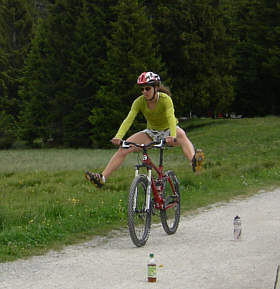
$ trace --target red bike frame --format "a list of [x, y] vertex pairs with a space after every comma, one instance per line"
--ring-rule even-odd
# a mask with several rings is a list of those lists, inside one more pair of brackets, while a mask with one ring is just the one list
[[[139, 169], [143, 167], [147, 168], [148, 176], [148, 180], [150, 185], [148, 187], [148, 196], [150, 197], [150, 188], [152, 188], [154, 203], [154, 207], [157, 209], [167, 209], [175, 205], [171, 204], [165, 206], [163, 198], [161, 193], [163, 189], [163, 177], [164, 179], [163, 170], [163, 146], [165, 143], [164, 139], [160, 143], [156, 142], [152, 142], [146, 145], [140, 145], [130, 142], [124, 142], [125, 145], [133, 145], [143, 150], [143, 154], [142, 163], [136, 166], [136, 170], [135, 175], [136, 177], [139, 173]], [[159, 165], [158, 167], [153, 163], [148, 155], [147, 148], [152, 146], [160, 149]], [[157, 177], [156, 182], [152, 176], [152, 169], [157, 173]], [[168, 178], [169, 183], [173, 192], [175, 193], [175, 189], [172, 183]], [[147, 201], [147, 209], [149, 206], [150, 198]]]

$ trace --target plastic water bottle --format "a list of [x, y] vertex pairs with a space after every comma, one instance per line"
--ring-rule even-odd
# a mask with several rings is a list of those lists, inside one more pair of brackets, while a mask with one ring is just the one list
[[156, 282], [157, 279], [156, 274], [156, 265], [154, 257], [154, 255], [155, 254], [151, 253], [150, 252], [149, 259], [147, 267], [148, 282]]
[[241, 237], [241, 231], [242, 233], [241, 224], [241, 220], [239, 216], [236, 216], [233, 221], [234, 230], [233, 231], [234, 236], [234, 240], [239, 240]]

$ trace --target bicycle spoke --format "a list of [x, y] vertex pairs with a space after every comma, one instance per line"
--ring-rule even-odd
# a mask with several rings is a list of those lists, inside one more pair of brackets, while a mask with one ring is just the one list
[[149, 235], [151, 220], [151, 214], [145, 209], [146, 205], [147, 178], [145, 176], [139, 175], [134, 180], [131, 186], [129, 195], [128, 210], [128, 226], [131, 238], [134, 244], [139, 247], [145, 245]]
[[180, 202], [179, 185], [176, 177], [174, 173], [170, 171], [167, 173], [168, 177], [165, 180], [163, 196], [164, 198], [164, 207], [160, 212], [160, 214], [162, 225], [164, 229], [167, 234], [174, 234], [176, 231], [178, 227], [180, 216]]
[[[136, 246], [144, 246], [149, 236], [151, 221], [151, 214], [156, 215], [156, 209], [159, 209], [159, 214], [163, 228], [167, 234], [174, 234], [178, 228], [180, 217], [180, 202], [179, 185], [176, 177], [173, 172], [169, 171], [162, 176], [163, 164], [163, 148], [165, 144], [165, 139], [158, 142], [153, 141], [147, 144], [138, 144], [133, 142], [125, 141], [122, 142], [122, 148], [126, 149], [133, 146], [142, 150], [143, 154], [142, 164], [136, 165], [136, 176], [133, 181], [130, 188], [128, 204], [128, 226], [131, 239]], [[164, 201], [162, 205], [162, 200], [157, 191], [150, 192], [151, 188], [147, 186], [152, 180], [152, 171], [155, 171], [159, 180], [163, 180], [162, 194]], [[149, 157], [147, 149], [151, 147], [160, 149], [159, 164], [157, 167]], [[139, 175], [139, 169], [143, 168], [143, 167], [147, 169], [148, 175]], [[155, 190], [153, 185], [153, 190]]]

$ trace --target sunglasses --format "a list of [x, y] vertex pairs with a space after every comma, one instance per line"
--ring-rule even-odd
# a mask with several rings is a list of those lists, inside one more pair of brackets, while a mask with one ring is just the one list
[[149, 86], [147, 87], [143, 87], [141, 88], [141, 92], [143, 92], [145, 91], [143, 90], [148, 91], [153, 87]]

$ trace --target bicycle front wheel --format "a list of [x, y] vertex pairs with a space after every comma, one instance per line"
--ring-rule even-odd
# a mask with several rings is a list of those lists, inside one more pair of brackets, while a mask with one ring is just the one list
[[166, 233], [170, 235], [170, 234], [174, 234], [177, 230], [179, 224], [180, 218], [180, 201], [179, 184], [176, 176], [172, 171], [168, 171], [165, 178], [164, 179], [163, 194], [164, 204], [164, 208], [160, 210], [160, 217], [163, 228]]
[[131, 185], [128, 200], [128, 211], [127, 215], [128, 227], [131, 239], [136, 246], [140, 247], [145, 245], [148, 239], [150, 231], [151, 223], [151, 208], [148, 210], [146, 210], [146, 200], [148, 184], [148, 178], [144, 175], [137, 175], [134, 179]]

